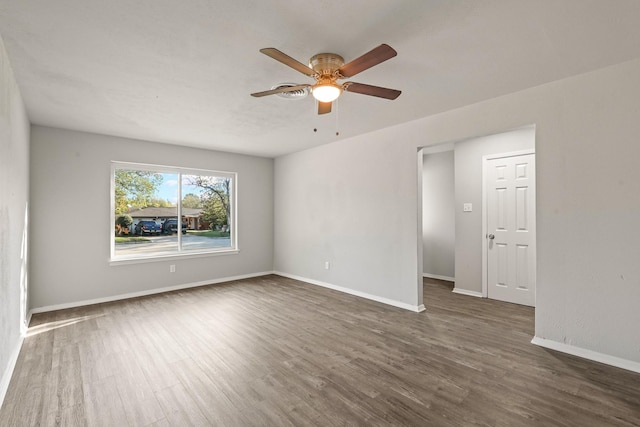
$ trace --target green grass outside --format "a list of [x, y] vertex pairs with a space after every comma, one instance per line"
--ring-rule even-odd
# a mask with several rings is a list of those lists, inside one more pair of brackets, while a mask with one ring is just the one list
[[115, 236], [115, 243], [121, 243], [142, 242], [149, 242], [150, 240], [144, 237], [134, 236]]
[[215, 238], [218, 237], [229, 237], [230, 233], [229, 232], [225, 232], [210, 230], [187, 230], [187, 233], [193, 235], [198, 236]]

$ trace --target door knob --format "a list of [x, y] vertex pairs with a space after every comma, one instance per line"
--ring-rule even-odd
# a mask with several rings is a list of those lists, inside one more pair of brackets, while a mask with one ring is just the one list
[[486, 237], [488, 237], [488, 239], [493, 240], [495, 238], [494, 234], [490, 234]]

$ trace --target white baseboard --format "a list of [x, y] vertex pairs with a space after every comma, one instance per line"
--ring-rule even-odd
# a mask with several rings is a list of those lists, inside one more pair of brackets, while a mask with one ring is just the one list
[[616, 367], [638, 373], [640, 373], [640, 363], [625, 359], [570, 345], [551, 340], [540, 338], [536, 336], [532, 340], [531, 342], [536, 345], [553, 350], [569, 354], [586, 359], [598, 362]]
[[426, 273], [423, 273], [423, 277], [425, 278], [429, 278], [446, 281], [455, 282], [455, 278], [454, 277], [438, 275]]
[[454, 293], [463, 295], [476, 297], [483, 298], [483, 296], [482, 292], [480, 292], [468, 290], [457, 288], [455, 288], [451, 291]]
[[2, 407], [12, 376], [14, 370], [18, 359], [19, 355], [24, 339], [24, 334], [21, 334], [19, 339], [11, 354], [6, 368], [0, 379], [0, 407]]
[[156, 294], [166, 292], [196, 287], [222, 283], [237, 280], [247, 279], [257, 277], [274, 274], [274, 271], [267, 271], [236, 276], [220, 278], [203, 281], [154, 289], [144, 291], [129, 293], [106, 297], [68, 303], [46, 306], [31, 309], [31, 313], [39, 313], [78, 307], [126, 299]]
[[33, 313], [33, 310], [29, 310], [25, 321], [24, 326], [21, 332], [23, 336], [26, 336], [27, 331], [30, 324]]
[[327, 288], [349, 294], [371, 300], [396, 307], [416, 312], [421, 312], [426, 310], [424, 304], [416, 305], [407, 304], [402, 302], [366, 293], [320, 281], [278, 271], [275, 271], [274, 274], [311, 284]]

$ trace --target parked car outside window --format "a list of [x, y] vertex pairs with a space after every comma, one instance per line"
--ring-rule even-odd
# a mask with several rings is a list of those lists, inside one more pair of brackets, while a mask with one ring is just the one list
[[162, 230], [160, 226], [154, 221], [141, 221], [136, 224], [135, 228], [134, 233], [138, 235], [148, 234], [151, 235], [153, 234], [160, 235]]
[[[177, 229], [178, 227], [177, 223], [177, 219], [167, 219], [162, 225], [162, 233], [167, 234], [177, 233]], [[187, 224], [186, 222], [182, 222], [182, 234], [186, 234], [187, 230]]]

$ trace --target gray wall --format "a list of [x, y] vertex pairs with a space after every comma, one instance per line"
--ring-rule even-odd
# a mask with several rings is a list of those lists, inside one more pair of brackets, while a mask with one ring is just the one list
[[[422, 302], [422, 289], [416, 286], [418, 278], [422, 279], [422, 272], [418, 270], [416, 258], [417, 238], [417, 152], [415, 147], [409, 150], [402, 148], [405, 144], [381, 132], [311, 149], [276, 159], [275, 178], [275, 270], [281, 272], [349, 289], [355, 293], [364, 293], [417, 308]], [[324, 269], [324, 261], [331, 262], [331, 270]]]
[[[273, 160], [264, 158], [196, 149], [114, 137], [34, 126], [31, 133], [31, 192], [32, 210], [31, 233], [32, 260], [31, 277], [31, 307], [35, 308], [71, 303], [223, 278], [272, 271], [273, 267]], [[112, 160], [238, 172], [238, 254], [109, 266], [111, 228], [110, 199], [110, 164]], [[176, 264], [176, 272], [169, 275], [169, 264]]]
[[0, 38], [0, 376], [0, 405], [10, 377], [9, 369], [15, 361], [26, 314], [25, 309], [28, 302], [21, 299], [21, 295], [27, 295], [20, 290], [27, 287], [27, 256], [26, 247], [28, 212], [29, 180], [29, 125], [24, 106], [11, 69], [2, 40]]
[[[640, 102], [640, 60], [636, 60], [530, 89], [276, 159], [275, 188], [275, 269], [416, 305], [423, 300], [418, 284], [422, 266], [419, 208], [417, 147], [499, 133], [535, 123], [536, 127], [537, 197], [537, 301], [535, 334], [540, 338], [640, 363], [640, 344], [637, 331], [640, 315], [636, 302], [640, 301], [640, 228], [637, 221], [640, 210], [640, 168], [636, 167], [640, 153]], [[321, 268], [323, 260], [330, 259], [336, 268], [328, 271]]]
[[454, 168], [454, 151], [447, 151], [439, 153], [427, 154], [423, 156], [422, 190], [423, 197], [422, 212], [423, 266], [423, 274], [431, 276], [439, 276], [436, 278], [455, 278], [455, 205]]
[[[484, 242], [482, 235], [482, 157], [486, 155], [510, 152], [535, 148], [535, 131], [533, 127], [456, 142], [455, 147], [455, 254], [456, 265], [455, 270], [455, 289], [482, 293], [482, 246]], [[463, 212], [463, 203], [472, 203], [473, 208], [472, 212]]]

